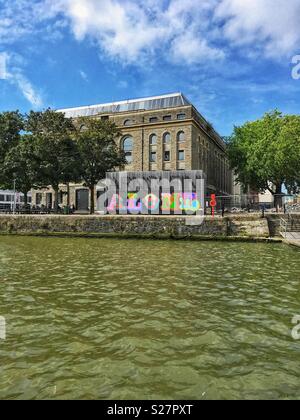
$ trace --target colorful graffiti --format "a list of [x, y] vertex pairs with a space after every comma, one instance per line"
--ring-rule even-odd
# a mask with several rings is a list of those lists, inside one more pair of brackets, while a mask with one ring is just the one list
[[128, 197], [125, 201], [119, 194], [114, 194], [110, 202], [107, 207], [107, 211], [110, 213], [120, 210], [127, 211], [129, 213], [141, 213], [144, 211], [160, 211], [164, 213], [179, 212], [188, 212], [195, 213], [201, 209], [201, 205], [196, 193], [162, 193], [160, 198], [154, 194], [149, 194], [141, 199], [137, 193], [128, 193]]

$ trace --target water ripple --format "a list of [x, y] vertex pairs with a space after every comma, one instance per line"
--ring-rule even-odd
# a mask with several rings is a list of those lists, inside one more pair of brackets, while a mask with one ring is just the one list
[[0, 399], [92, 399], [172, 399], [299, 398], [300, 380], [299, 369], [300, 343], [291, 339], [292, 316], [300, 313], [299, 275], [300, 271], [299, 251], [281, 245], [209, 243], [158, 241], [61, 239], [1, 237], [0, 242], [0, 316], [5, 316], [7, 324], [7, 339], [0, 342]]

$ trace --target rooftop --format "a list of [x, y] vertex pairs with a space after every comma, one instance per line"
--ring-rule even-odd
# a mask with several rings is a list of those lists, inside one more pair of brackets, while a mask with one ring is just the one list
[[60, 109], [56, 111], [65, 113], [65, 116], [69, 118], [74, 118], [84, 116], [93, 116], [102, 113], [118, 113], [132, 111], [151, 110], [155, 110], [190, 105], [191, 104], [182, 93], [175, 93], [171, 94], [150, 97], [137, 99], [134, 99], [116, 102], [74, 108]]

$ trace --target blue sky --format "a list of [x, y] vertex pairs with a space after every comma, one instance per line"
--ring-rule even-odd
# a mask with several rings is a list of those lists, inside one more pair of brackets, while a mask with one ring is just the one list
[[264, 112], [277, 108], [286, 113], [299, 113], [300, 79], [292, 78], [293, 57], [300, 54], [300, 0], [79, 0], [0, 0], [0, 111], [17, 109], [26, 112], [32, 109], [61, 108], [93, 104], [180, 91], [185, 94], [222, 135], [229, 135], [234, 125], [238, 125], [261, 116]]

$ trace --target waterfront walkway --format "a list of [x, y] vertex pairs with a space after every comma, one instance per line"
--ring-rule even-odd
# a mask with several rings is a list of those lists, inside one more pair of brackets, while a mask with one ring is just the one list
[[300, 232], [287, 232], [285, 236], [286, 241], [289, 243], [297, 246], [300, 247]]

